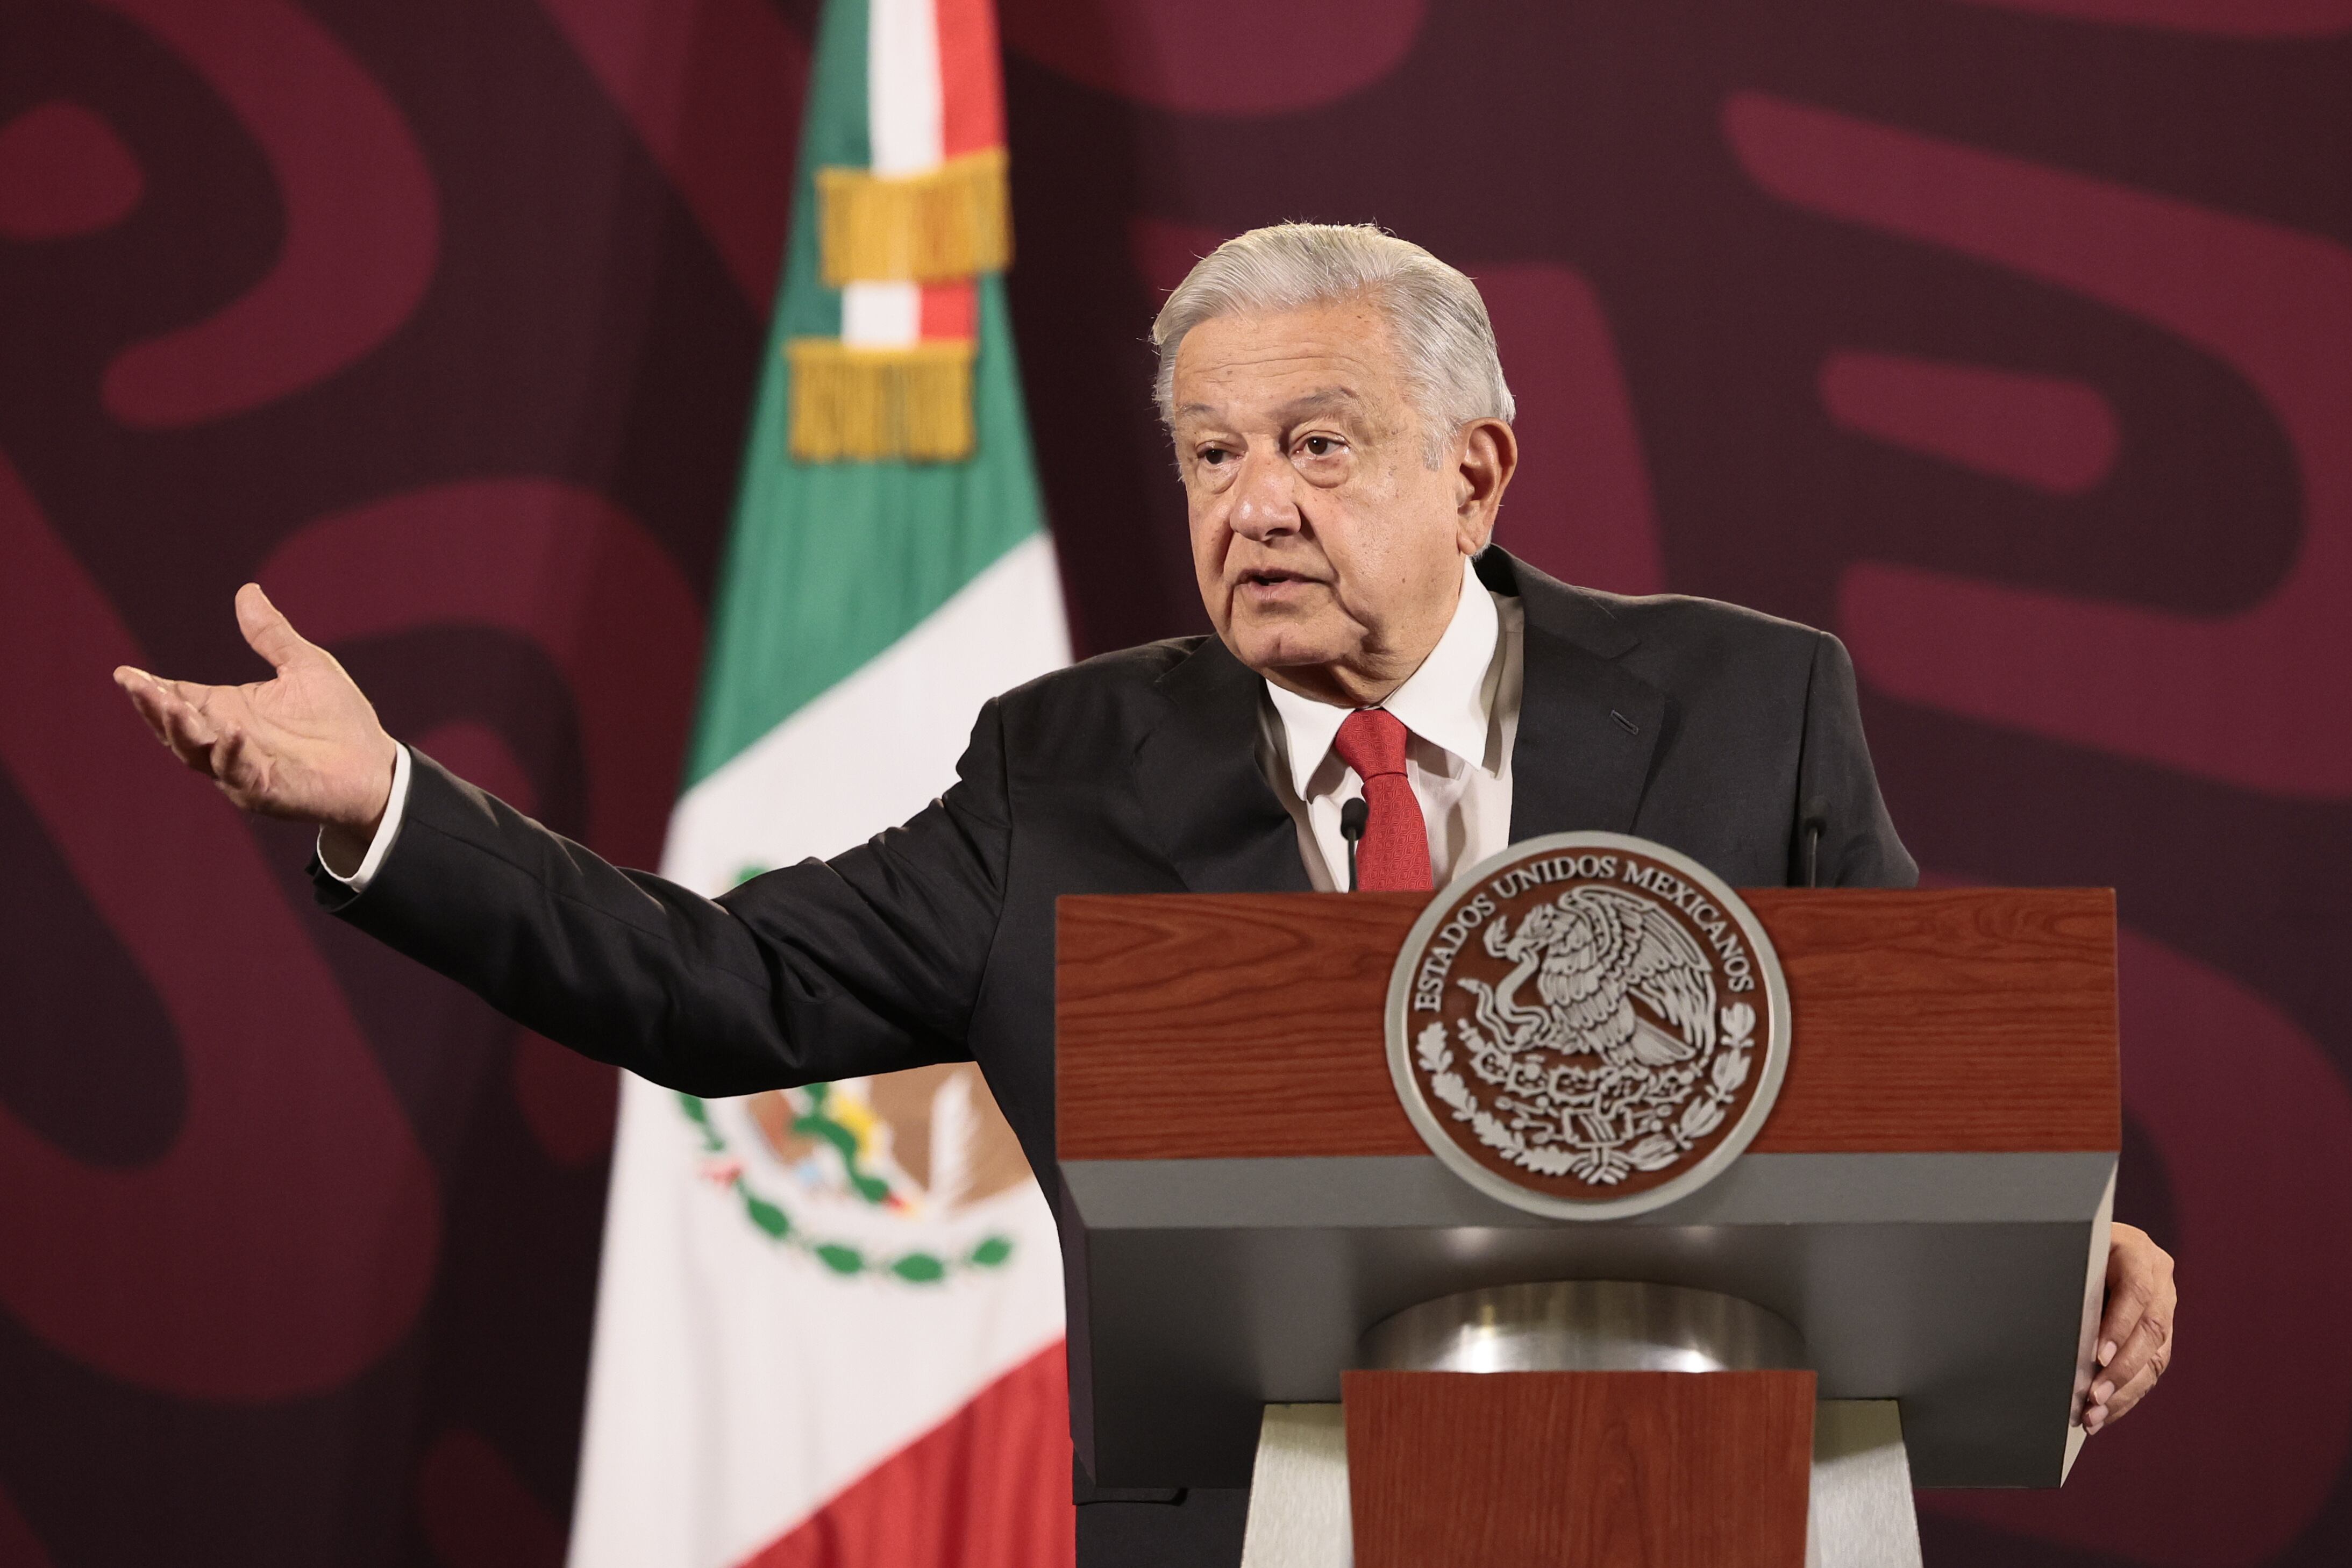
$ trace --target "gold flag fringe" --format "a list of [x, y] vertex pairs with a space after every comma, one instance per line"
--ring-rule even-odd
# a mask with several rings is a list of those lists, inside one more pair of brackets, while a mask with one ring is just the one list
[[816, 173], [824, 281], [835, 289], [853, 281], [945, 281], [1003, 269], [1010, 264], [1012, 241], [1006, 153], [1000, 147], [963, 155], [917, 175], [889, 177], [849, 168], [823, 168]]
[[792, 339], [785, 350], [791, 366], [790, 454], [803, 462], [888, 460], [955, 461], [970, 458], [974, 448], [971, 384], [974, 344], [968, 341], [938, 341], [888, 348], [856, 347], [833, 339]]

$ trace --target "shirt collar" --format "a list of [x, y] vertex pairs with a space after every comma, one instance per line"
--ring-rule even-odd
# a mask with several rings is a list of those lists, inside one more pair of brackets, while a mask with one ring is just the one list
[[[1469, 764], [1484, 766], [1488, 747], [1490, 689], [1488, 678], [1499, 636], [1499, 618], [1494, 601], [1465, 560], [1463, 584], [1450, 625], [1422, 665], [1381, 704], [1414, 733]], [[1309, 781], [1328, 754], [1339, 728], [1353, 710], [1311, 700], [1268, 681], [1265, 685], [1283, 728], [1287, 764], [1298, 799], [1307, 799]]]

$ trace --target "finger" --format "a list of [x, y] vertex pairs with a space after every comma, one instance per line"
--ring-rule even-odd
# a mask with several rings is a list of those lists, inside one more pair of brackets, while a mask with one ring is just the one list
[[2168, 1369], [2174, 1352], [2169, 1307], [2149, 1313], [2110, 1364], [2097, 1375], [2085, 1397], [2084, 1424], [2087, 1432], [2095, 1433], [2103, 1425], [2130, 1410], [2153, 1387]]
[[2138, 1328], [2145, 1315], [2147, 1303], [2144, 1294], [2127, 1289], [2110, 1297], [2100, 1327], [2097, 1343], [2094, 1351], [2095, 1384], [2104, 1379], [2106, 1369], [2112, 1365]]
[[2117, 1391], [2108, 1402], [2107, 1422], [2116, 1420], [2129, 1413], [2157, 1384], [2162, 1373], [2158, 1366], [2150, 1364]]
[[192, 769], [207, 776], [215, 776], [217, 731], [183, 702], [167, 710], [165, 742], [180, 761]]
[[2084, 1412], [2084, 1424], [2087, 1435], [2095, 1435], [2106, 1426], [2128, 1414], [2160, 1381], [2162, 1367], [2160, 1363], [2149, 1363], [2126, 1384], [2113, 1388], [2103, 1402], [2093, 1405]]
[[[225, 731], [207, 712], [211, 699], [219, 696], [219, 689], [162, 679], [132, 666], [117, 668], [115, 679], [156, 737], [189, 769], [221, 783], [224, 749], [221, 744]], [[234, 741], [234, 727], [226, 731]]]
[[159, 680], [150, 674], [134, 667], [121, 666], [113, 670], [113, 679], [130, 700], [134, 709], [159, 741], [170, 745], [170, 738], [164, 717], [165, 703], [168, 696]]
[[213, 713], [215, 700], [221, 695], [221, 689], [191, 682], [167, 680], [159, 682], [163, 696], [163, 710], [169, 723], [176, 730], [183, 731], [191, 739], [207, 745], [218, 738], [219, 726]]
[[2113, 1363], [2154, 1303], [2157, 1285], [2149, 1271], [2118, 1253], [2111, 1254], [2107, 1296], [2094, 1356], [2095, 1365], [2104, 1370]]
[[209, 699], [218, 694], [216, 689], [179, 681], [156, 681], [154, 696], [163, 740], [185, 765], [210, 776], [214, 772], [214, 750], [222, 734], [222, 726], [208, 713]]
[[2160, 1356], [2166, 1350], [2169, 1334], [2166, 1323], [2154, 1312], [2145, 1314], [2117, 1352], [2095, 1380], [2091, 1392], [2093, 1403], [2108, 1403], [2101, 1389], [2121, 1389], [2130, 1384], [2150, 1363], [2157, 1363], [2161, 1371]]
[[241, 808], [255, 809], [260, 803], [257, 797], [266, 791], [263, 764], [244, 731], [231, 728], [224, 731], [219, 741], [211, 748], [211, 771], [216, 784]]
[[213, 728], [199, 700], [209, 689], [174, 681], [168, 681], [124, 667], [131, 679], [121, 682], [139, 710], [166, 744], [208, 744], [214, 738]]
[[303, 655], [313, 650], [313, 646], [303, 639], [282, 613], [273, 605], [257, 584], [247, 583], [237, 591], [235, 606], [240, 629], [250, 647], [280, 672]]

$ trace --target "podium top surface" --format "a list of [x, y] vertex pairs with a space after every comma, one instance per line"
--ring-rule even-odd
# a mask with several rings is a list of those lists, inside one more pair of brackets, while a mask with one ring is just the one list
[[[1383, 1009], [1393, 960], [1429, 894], [1082, 895], [1060, 900], [1057, 1012], [1058, 1147], [1066, 1161], [1418, 1155], [1427, 1151], [1397, 1100], [1383, 1051]], [[2109, 889], [1960, 889], [1924, 890], [1743, 889], [1779, 952], [1790, 995], [1792, 1055], [1778, 1100], [1749, 1152], [2113, 1152], [2120, 1144], [2114, 899]]]

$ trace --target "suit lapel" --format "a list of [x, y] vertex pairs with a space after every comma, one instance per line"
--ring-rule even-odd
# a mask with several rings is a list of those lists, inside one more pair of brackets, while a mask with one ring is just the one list
[[[1525, 613], [1524, 690], [1513, 759], [1512, 841], [1581, 828], [1632, 832], [1667, 712], [1664, 695], [1618, 662], [1640, 640], [1595, 596], [1534, 571], [1496, 547], [1476, 562], [1479, 578], [1496, 591], [1519, 596]], [[1258, 763], [1261, 679], [1211, 636], [1157, 684], [1168, 708], [1137, 749], [1138, 789], [1162, 849], [1192, 891], [1307, 891], [1312, 887], [1300, 857], [1296, 824], [1266, 782]]]
[[1137, 749], [1138, 791], [1152, 818], [1151, 828], [1191, 891], [1311, 891], [1300, 853], [1296, 823], [1265, 780], [1258, 763], [1261, 679], [1212, 636], [1160, 679], [1157, 688], [1169, 708]]
[[1481, 579], [1499, 592], [1518, 595], [1525, 613], [1524, 689], [1513, 759], [1512, 841], [1575, 829], [1632, 832], [1665, 717], [1664, 696], [1617, 662], [1639, 642], [1608, 609], [1602, 600], [1532, 570], [1498, 549], [1489, 549], [1476, 562]]

